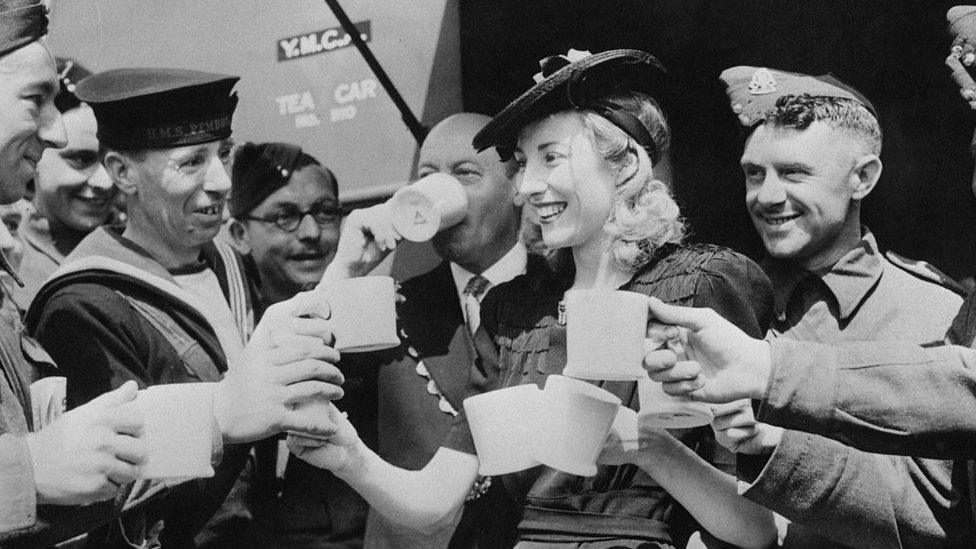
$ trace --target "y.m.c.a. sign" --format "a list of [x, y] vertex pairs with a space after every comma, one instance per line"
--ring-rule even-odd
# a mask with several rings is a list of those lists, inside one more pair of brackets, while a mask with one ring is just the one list
[[[323, 30], [310, 32], [278, 40], [278, 61], [292, 60], [352, 46], [352, 37], [341, 27], [336, 27]], [[369, 42], [371, 38], [371, 29], [370, 20], [359, 22], [354, 24], [363, 42]]]

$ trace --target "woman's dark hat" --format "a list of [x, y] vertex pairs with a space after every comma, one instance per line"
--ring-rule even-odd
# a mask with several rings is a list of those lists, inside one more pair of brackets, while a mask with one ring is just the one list
[[125, 68], [101, 72], [85, 79], [77, 85], [75, 95], [92, 107], [98, 124], [97, 136], [100, 143], [106, 147], [121, 150], [138, 150], [168, 148], [206, 143], [227, 138], [231, 135], [232, 118], [238, 99], [232, 89], [239, 78], [235, 76], [183, 69]]
[[520, 130], [528, 123], [551, 113], [574, 108], [592, 109], [619, 127], [649, 151], [653, 161], [657, 160], [657, 150], [648, 130], [638, 119], [604, 98], [616, 92], [633, 91], [655, 95], [663, 92], [667, 71], [654, 56], [638, 50], [621, 49], [592, 54], [571, 49], [567, 55], [552, 56], [539, 61], [543, 71], [535, 75], [536, 84], [500, 112], [474, 137], [473, 145], [479, 152], [495, 145], [504, 159], [510, 156]]
[[8, 54], [39, 39], [47, 33], [48, 25], [47, 7], [44, 2], [37, 0], [0, 0], [0, 57]]
[[269, 196], [288, 183], [302, 153], [302, 148], [286, 143], [269, 143], [255, 144], [248, 141], [236, 151], [232, 171], [232, 187], [229, 205], [231, 215], [236, 218], [248, 214]]

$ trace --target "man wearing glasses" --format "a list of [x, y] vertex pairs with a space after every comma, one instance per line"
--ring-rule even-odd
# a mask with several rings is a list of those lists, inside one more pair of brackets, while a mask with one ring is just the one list
[[[249, 266], [256, 270], [261, 305], [267, 306], [290, 298], [300, 291], [313, 288], [335, 255], [342, 216], [337, 179], [331, 171], [299, 147], [284, 143], [247, 143], [236, 150], [232, 169], [229, 234], [236, 249], [249, 258]], [[258, 471], [254, 482], [256, 538], [260, 546], [288, 547], [299, 546], [358, 546], [362, 543], [368, 506], [358, 494], [330, 472], [316, 468], [296, 458], [289, 457], [285, 471], [279, 471], [277, 455], [290, 456], [283, 444], [279, 448], [275, 440], [258, 445]], [[375, 397], [367, 398], [362, 381], [363, 370], [341, 366], [347, 380], [343, 409], [364, 434], [375, 421]]]
[[229, 229], [237, 250], [253, 258], [259, 276], [262, 301], [266, 305], [289, 299], [298, 292], [315, 286], [335, 254], [342, 212], [339, 201], [337, 180], [331, 171], [298, 147], [283, 143], [247, 143], [237, 151], [233, 168], [230, 207], [232, 219]]

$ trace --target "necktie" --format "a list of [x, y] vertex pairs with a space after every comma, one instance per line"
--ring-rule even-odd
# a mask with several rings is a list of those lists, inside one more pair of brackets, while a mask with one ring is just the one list
[[471, 334], [474, 334], [480, 324], [480, 303], [479, 298], [487, 291], [491, 284], [487, 279], [480, 275], [475, 275], [467, 283], [463, 291], [463, 297], [465, 314], [467, 325]]

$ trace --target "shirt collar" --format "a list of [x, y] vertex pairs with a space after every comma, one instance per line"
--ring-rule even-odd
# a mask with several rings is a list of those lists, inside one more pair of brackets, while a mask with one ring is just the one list
[[763, 263], [773, 284], [776, 315], [782, 319], [789, 301], [800, 282], [808, 276], [817, 276], [835, 297], [841, 319], [847, 319], [855, 312], [882, 275], [883, 265], [875, 238], [866, 227], [862, 227], [862, 238], [856, 247], [845, 254], [826, 272], [812, 273], [795, 266], [790, 262], [767, 258]]
[[[523, 243], [517, 242], [503, 257], [480, 274], [490, 282], [492, 287], [510, 280], [521, 274], [525, 273], [527, 261], [527, 251]], [[463, 292], [467, 284], [476, 274], [453, 262], [449, 262], [458, 297], [463, 300]], [[483, 293], [479, 298], [479, 302], [484, 297]]]

